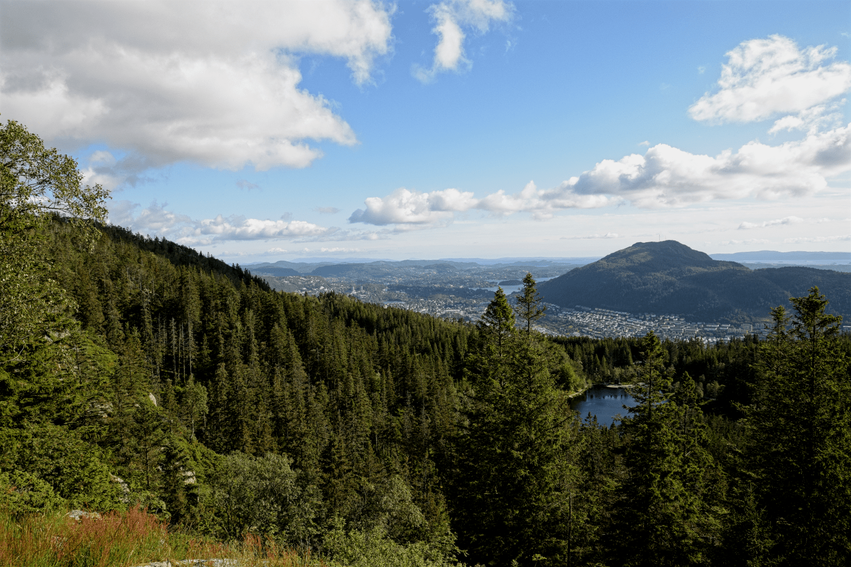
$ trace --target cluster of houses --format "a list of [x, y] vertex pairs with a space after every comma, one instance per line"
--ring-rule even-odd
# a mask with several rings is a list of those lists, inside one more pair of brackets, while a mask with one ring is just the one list
[[578, 305], [573, 309], [566, 309], [548, 304], [548, 320], [541, 326], [554, 334], [573, 336], [588, 336], [597, 338], [612, 337], [641, 337], [652, 331], [662, 339], [698, 339], [706, 342], [727, 341], [733, 338], [741, 338], [749, 334], [763, 334], [765, 330], [751, 324], [739, 324], [692, 322], [676, 315], [661, 315], [649, 313], [636, 314], [599, 308], [592, 308]]

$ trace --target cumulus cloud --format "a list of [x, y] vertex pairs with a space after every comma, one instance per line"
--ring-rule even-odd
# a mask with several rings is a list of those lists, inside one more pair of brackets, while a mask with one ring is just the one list
[[693, 154], [665, 144], [658, 144], [648, 149], [644, 155], [632, 154], [617, 160], [602, 160], [591, 169], [550, 189], [538, 189], [532, 181], [515, 195], [500, 190], [478, 199], [471, 193], [452, 189], [423, 193], [401, 188], [385, 198], [373, 197], [365, 200], [366, 208], [355, 211], [348, 221], [378, 225], [399, 224], [435, 224], [451, 220], [453, 214], [477, 209], [498, 216], [527, 212], [539, 219], [551, 218], [559, 210], [596, 208], [622, 203], [644, 208], [678, 207], [716, 200], [741, 199], [751, 197], [771, 200], [783, 197], [798, 197], [814, 193], [827, 187], [827, 178], [851, 171], [851, 124], [824, 132], [810, 132], [803, 139], [772, 146], [755, 141], [746, 144], [736, 151], [726, 150], [715, 156]]
[[263, 220], [247, 218], [236, 216], [225, 217], [219, 215], [213, 219], [207, 219], [196, 222], [192, 235], [212, 236], [216, 240], [259, 240], [290, 239], [323, 236], [334, 230], [304, 221]]
[[237, 215], [226, 217], [219, 215], [212, 219], [195, 220], [185, 215], [179, 214], [167, 209], [167, 203], [159, 204], [155, 201], [149, 206], [143, 209], [139, 204], [124, 200], [114, 202], [109, 205], [109, 223], [123, 226], [140, 233], [165, 237], [183, 244], [208, 244], [217, 241], [262, 240], [317, 240], [330, 237], [340, 230], [333, 227], [325, 227], [304, 221], [287, 220], [286, 214], [279, 220], [245, 218]]
[[799, 224], [804, 222], [804, 219], [796, 216], [783, 217], [785, 218], [771, 220], [760, 223], [742, 222], [737, 229], [742, 230], [746, 230], [758, 228], [762, 228], [781, 225], [786, 225]]
[[439, 72], [454, 71], [470, 66], [470, 62], [466, 59], [464, 49], [465, 29], [485, 33], [493, 22], [506, 22], [512, 17], [513, 5], [502, 0], [445, 0], [428, 8], [435, 25], [432, 31], [439, 39], [434, 51], [434, 57], [431, 68], [413, 67], [413, 75], [422, 82], [430, 82]]
[[[110, 201], [108, 221], [112, 224], [123, 226], [135, 232], [165, 238], [186, 246], [204, 246], [231, 241], [287, 241], [304, 242], [381, 240], [389, 238], [392, 234], [406, 231], [405, 227], [375, 231], [348, 231], [299, 220], [292, 220], [292, 213], [284, 213], [279, 220], [248, 218], [238, 215], [225, 216], [219, 215], [210, 219], [193, 219], [188, 216], [169, 210], [167, 203], [160, 204], [155, 201], [143, 209], [140, 204], [126, 200]], [[279, 248], [273, 248], [268, 252], [285, 251]]]
[[169, 234], [177, 228], [192, 221], [188, 216], [175, 213], [166, 209], [167, 203], [159, 204], [155, 201], [148, 207], [137, 211], [141, 205], [125, 200], [110, 204], [108, 220], [111, 224], [123, 226], [136, 232], [163, 236]]
[[804, 139], [773, 146], [754, 141], [744, 145], [736, 151], [727, 150], [715, 156], [696, 155], [662, 143], [650, 148], [644, 155], [632, 154], [617, 161], [603, 160], [592, 169], [565, 183], [580, 195], [608, 194], [622, 197], [637, 206], [647, 208], [684, 205], [713, 200], [752, 197], [768, 199], [811, 194], [827, 187], [826, 178], [851, 170], [851, 124], [833, 130], [808, 134]]
[[776, 134], [783, 131], [798, 131], [816, 132], [824, 129], [836, 127], [841, 125], [842, 114], [839, 111], [839, 107], [846, 102], [844, 98], [839, 102], [827, 105], [819, 105], [802, 111], [795, 115], [787, 115], [776, 120], [768, 132], [770, 134]]
[[399, 224], [432, 224], [451, 218], [453, 212], [463, 212], [473, 207], [476, 203], [471, 192], [461, 192], [454, 188], [428, 193], [422, 193], [401, 188], [384, 198], [372, 197], [365, 200], [366, 209], [358, 209], [349, 217], [349, 222], [378, 225]]
[[323, 0], [319, 2], [290, 1], [237, 3], [217, 0], [202, 3], [153, 0], [146, 2], [6, 2], [0, 30], [0, 91], [5, 117], [21, 121], [55, 145], [81, 146], [98, 141], [143, 157], [146, 167], [188, 161], [211, 167], [233, 169], [251, 165], [260, 170], [278, 166], [305, 167], [322, 154], [307, 141], [326, 140], [349, 146], [358, 140], [348, 124], [331, 110], [330, 102], [299, 87], [301, 80], [296, 58], [303, 52], [345, 58], [356, 84], [368, 83], [375, 58], [389, 52], [391, 39], [390, 8], [371, 0]]
[[714, 93], [707, 93], [689, 108], [689, 113], [695, 120], [717, 122], [748, 122], [764, 120], [779, 114], [796, 114], [840, 96], [851, 88], [851, 64], [844, 62], [830, 62], [838, 52], [836, 47], [817, 46], [800, 49], [793, 40], [779, 35], [773, 35], [768, 38], [745, 41], [727, 54], [728, 62], [723, 65], [721, 77], [718, 82], [719, 90]]
[[146, 172], [153, 165], [146, 157], [136, 154], [117, 156], [107, 150], [100, 150], [95, 152], [89, 157], [87, 165], [80, 169], [84, 183], [91, 185], [98, 184], [111, 191], [117, 191], [126, 186], [134, 186], [152, 179]]
[[385, 198], [373, 197], [365, 200], [366, 209], [357, 209], [349, 218], [349, 222], [379, 225], [434, 225], [451, 220], [455, 213], [466, 212], [474, 209], [484, 211], [494, 216], [505, 216], [520, 212], [528, 212], [539, 218], [550, 218], [557, 210], [573, 208], [595, 208], [611, 204], [612, 198], [602, 195], [576, 195], [561, 187], [540, 191], [531, 180], [520, 192], [513, 194], [500, 190], [481, 199], [475, 199], [472, 192], [462, 192], [453, 188], [425, 193], [400, 188]]
[[[384, 198], [368, 197], [365, 208], [352, 213], [348, 222], [381, 225], [395, 224], [398, 230], [410, 225], [431, 226], [450, 221], [455, 214], [477, 209], [498, 217], [526, 211], [539, 219], [551, 218], [559, 210], [593, 208], [626, 203], [643, 208], [678, 207], [711, 201], [749, 198], [772, 199], [810, 195], [826, 188], [831, 177], [851, 171], [851, 124], [842, 125], [838, 108], [845, 100], [833, 100], [851, 88], [851, 64], [831, 61], [837, 49], [820, 46], [801, 49], [789, 38], [773, 36], [767, 39], [746, 41], [728, 54], [729, 59], [722, 72], [719, 93], [705, 95], [688, 110], [696, 120], [751, 121], [785, 113], [768, 132], [772, 134], [786, 130], [806, 131], [802, 138], [773, 146], [754, 140], [736, 150], [728, 149], [715, 156], [696, 154], [661, 143], [648, 148], [644, 154], [631, 154], [618, 160], [608, 159], [550, 189], [538, 189], [532, 181], [515, 195], [499, 190], [481, 198], [455, 189], [422, 193], [402, 188]], [[453, 13], [446, 2], [434, 8]], [[743, 222], [740, 229], [756, 228]], [[651, 146], [646, 140], [640, 146]], [[785, 222], [795, 222], [791, 216]]]

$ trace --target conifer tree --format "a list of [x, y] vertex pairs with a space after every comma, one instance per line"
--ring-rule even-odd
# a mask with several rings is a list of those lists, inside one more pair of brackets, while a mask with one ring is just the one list
[[570, 491], [576, 476], [572, 460], [578, 435], [565, 393], [557, 389], [550, 368], [550, 355], [541, 343], [516, 335], [513, 312], [500, 288], [480, 322], [481, 344], [467, 358], [467, 373], [473, 388], [466, 411], [467, 424], [456, 443], [456, 469], [452, 484], [452, 505], [455, 524], [460, 536], [460, 546], [469, 550], [469, 560], [489, 565], [530, 564], [534, 561], [558, 565], [565, 560]]
[[515, 310], [520, 320], [524, 325], [527, 333], [531, 333], [532, 324], [543, 317], [546, 311], [546, 306], [542, 305], [542, 299], [536, 288], [536, 283], [531, 273], [527, 273], [523, 280], [523, 289], [521, 294], [517, 299]]
[[684, 390], [676, 396], [669, 373], [665, 369], [667, 354], [652, 331], [644, 338], [640, 382], [632, 390], [637, 405], [629, 408], [632, 415], [623, 420], [623, 430], [626, 440], [624, 460], [627, 468], [627, 476], [618, 489], [607, 545], [607, 553], [612, 563], [627, 566], [667, 566], [674, 567], [705, 564], [709, 559], [706, 544], [716, 524], [703, 500], [702, 476], [713, 464], [705, 448], [706, 443], [690, 377], [684, 376]]
[[849, 380], [849, 361], [838, 341], [841, 318], [825, 312], [828, 302], [815, 286], [806, 297], [791, 298], [794, 311], [791, 319], [781, 306], [773, 310], [774, 325], [768, 340], [761, 345], [754, 401], [746, 410], [750, 438], [748, 470], [754, 477], [758, 504], [765, 510], [763, 530], [768, 549], [755, 559], [780, 565], [847, 565], [851, 559], [851, 455], [851, 384]]

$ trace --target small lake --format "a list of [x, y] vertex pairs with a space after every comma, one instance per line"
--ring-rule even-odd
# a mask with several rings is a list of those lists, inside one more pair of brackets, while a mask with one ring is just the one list
[[583, 394], [572, 399], [570, 403], [571, 408], [577, 411], [584, 422], [589, 414], [595, 415], [599, 424], [611, 427], [616, 417], [624, 417], [628, 412], [622, 407], [635, 405], [635, 400], [626, 388], [611, 388], [604, 386], [596, 385], [589, 389]]
[[[514, 285], [496, 286], [485, 288], [477, 288], [480, 289], [496, 292], [498, 287], [502, 287], [504, 294], [508, 296], [515, 292], [519, 292], [523, 287], [522, 283], [518, 285]], [[536, 284], [555, 278], [553, 277], [543, 277], [536, 280]]]

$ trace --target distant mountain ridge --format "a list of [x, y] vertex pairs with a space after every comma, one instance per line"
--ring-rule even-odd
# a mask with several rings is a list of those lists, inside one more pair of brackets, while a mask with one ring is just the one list
[[780, 264], [813, 265], [846, 264], [851, 263], [851, 252], [817, 252], [801, 251], [783, 252], [765, 250], [757, 251], [717, 254], [710, 255], [714, 260], [733, 261], [743, 263], [765, 263]]
[[829, 312], [851, 317], [851, 274], [804, 267], [767, 268], [755, 271], [735, 262], [713, 260], [709, 255], [674, 241], [638, 243], [613, 253], [596, 262], [575, 269], [557, 278], [539, 284], [538, 288], [545, 301], [569, 308], [579, 305], [637, 313], [678, 314], [692, 320], [728, 322], [742, 322], [769, 319], [771, 308], [780, 305], [788, 306], [788, 297], [806, 295], [809, 288], [817, 285], [830, 301]]

